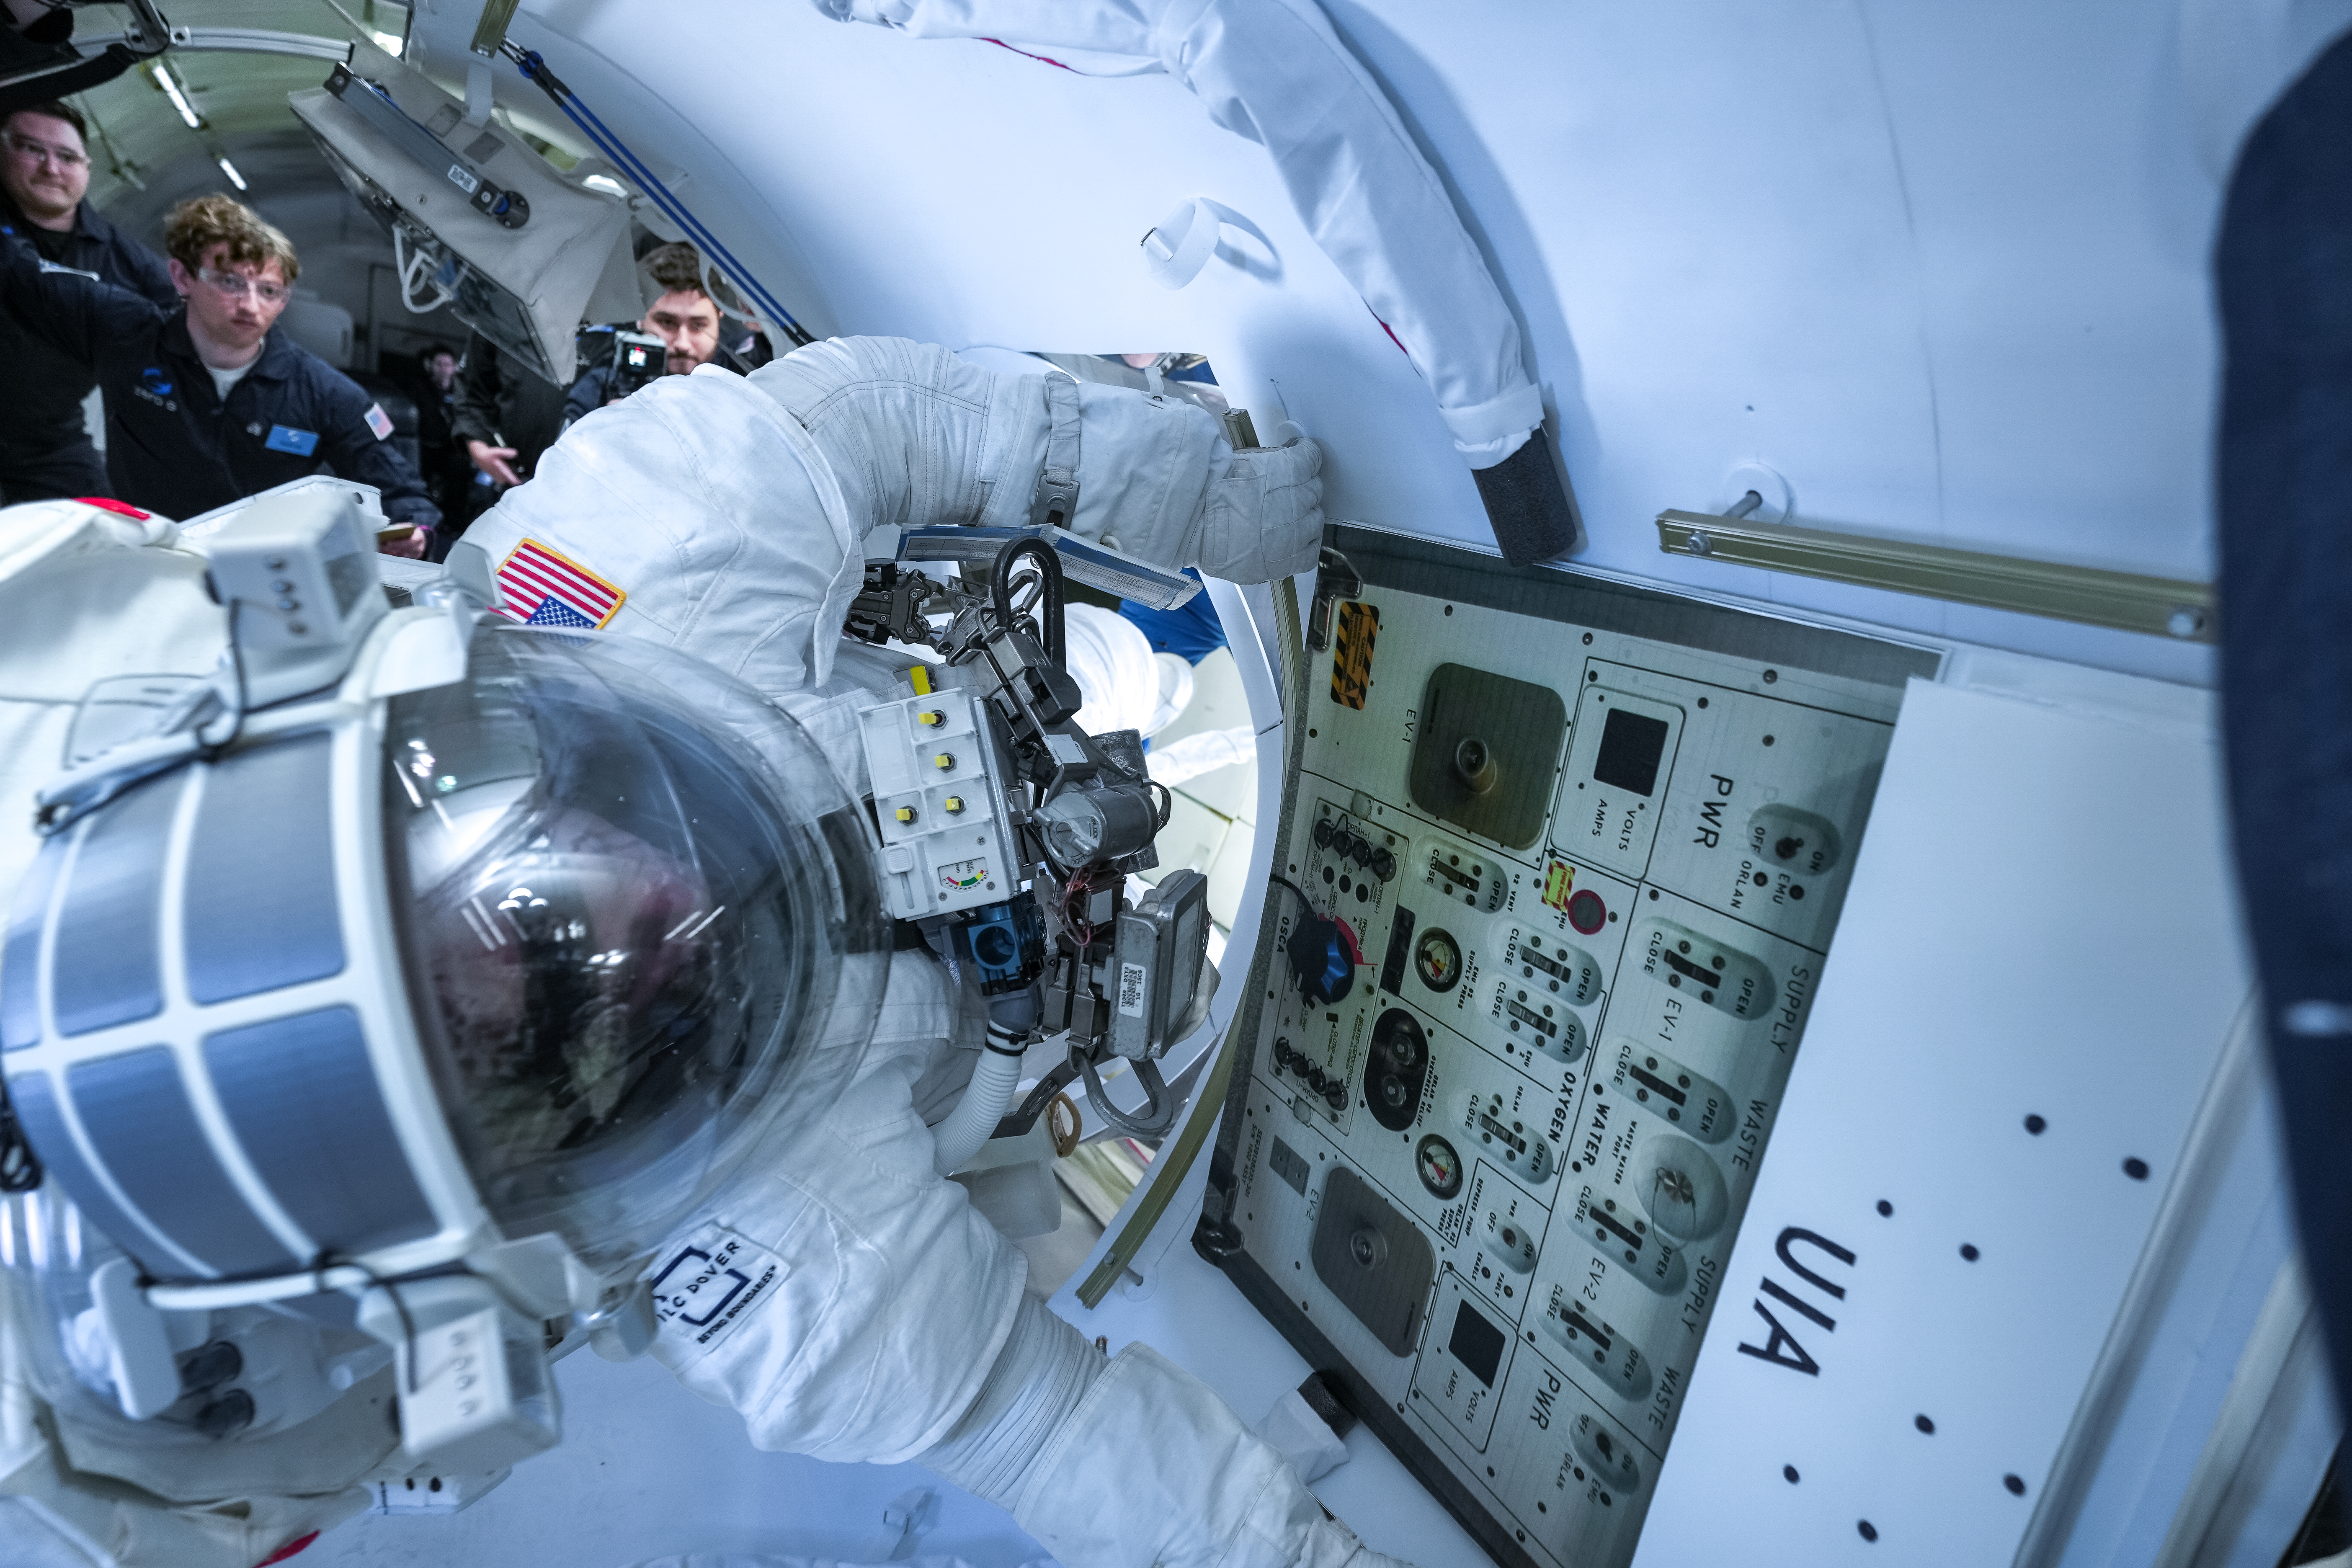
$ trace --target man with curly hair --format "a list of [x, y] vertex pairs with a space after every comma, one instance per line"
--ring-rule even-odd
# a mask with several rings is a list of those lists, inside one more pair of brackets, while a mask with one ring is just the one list
[[387, 519], [415, 531], [385, 547], [396, 553], [419, 555], [439, 517], [422, 479], [391, 442], [393, 421], [355, 383], [274, 330], [299, 269], [288, 237], [225, 194], [182, 201], [168, 216], [165, 235], [171, 280], [182, 301], [175, 310], [92, 275], [47, 262], [23, 237], [0, 237], [0, 299], [55, 348], [94, 364], [107, 409], [107, 464], [116, 497], [133, 505], [183, 521], [328, 467], [341, 477], [378, 488]]

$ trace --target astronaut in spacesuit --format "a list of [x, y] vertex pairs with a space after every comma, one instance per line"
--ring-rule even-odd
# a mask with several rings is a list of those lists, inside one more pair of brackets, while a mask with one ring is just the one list
[[[459, 679], [352, 674], [320, 722], [386, 753], [386, 837], [400, 840], [388, 894], [420, 1023], [464, 1160], [505, 1231], [504, 1278], [524, 1279], [515, 1232], [542, 1223], [583, 1276], [603, 1261], [665, 1279], [679, 1259], [720, 1257], [763, 1286], [721, 1317], [665, 1307], [650, 1351], [699, 1396], [739, 1409], [755, 1445], [839, 1461], [922, 1462], [1013, 1515], [1071, 1568], [1215, 1563], [1375, 1568], [1383, 1560], [1325, 1514], [1291, 1467], [1204, 1386], [1140, 1344], [1109, 1360], [1023, 1291], [1023, 1258], [938, 1172], [924, 1114], [972, 1057], [983, 1025], [937, 960], [856, 926], [855, 847], [829, 822], [866, 795], [856, 715], [905, 689], [907, 659], [840, 638], [874, 527], [1027, 523], [1048, 498], [1073, 530], [1156, 563], [1255, 583], [1311, 567], [1321, 522], [1314, 444], [1235, 454], [1201, 409], [1129, 390], [990, 374], [940, 350], [887, 339], [819, 342], [743, 378], [710, 366], [589, 416], [460, 545], [497, 586]], [[125, 864], [202, 862], [207, 810], [149, 805], [183, 772], [235, 766], [236, 739], [97, 784], [87, 697], [104, 678], [213, 679], [227, 629], [197, 557], [160, 521], [73, 510], [0, 514], [0, 764], [15, 825], [45, 786], [46, 840], [12, 829], [0, 847], [0, 883], [16, 891], [0, 997], [16, 1112], [53, 1176], [99, 1202], [86, 1222], [161, 1236], [129, 1182], [92, 1179], [82, 1152], [102, 1148], [65, 1007], [79, 868], [142, 809], [163, 847]], [[251, 1565], [358, 1510], [389, 1451], [383, 1361], [343, 1357], [342, 1395], [198, 1447], [162, 1443], [59, 1395], [35, 1289], [0, 1290], [0, 1532], [56, 1562]], [[499, 1070], [576, 973], [510, 984], [517, 962], [611, 943], [583, 961], [625, 973], [576, 1012], [593, 1022], [561, 1041], [555, 1100], [507, 1107]], [[215, 1268], [176, 1298], [197, 1303], [314, 1288], [404, 1317], [426, 1284], [394, 1289], [323, 1243], [276, 1284]], [[509, 891], [518, 961], [462, 901], [401, 899], [455, 866]], [[721, 913], [766, 854], [814, 914], [758, 921]], [[661, 1145], [624, 1182], [578, 1162], [584, 1142], [619, 1169], [651, 1125]], [[175, 987], [200, 966], [194, 915], [164, 928], [194, 955], [165, 967]], [[74, 1090], [85, 1139], [67, 1134], [50, 1063]], [[26, 1273], [23, 1196], [0, 1265]], [[647, 1029], [660, 1070], [616, 1071]], [[225, 1117], [238, 1117], [223, 1061], [205, 1057]], [[183, 1421], [207, 1394], [173, 1386], [166, 1418]], [[534, 926], [527, 868], [557, 919]], [[170, 722], [217, 725], [189, 698]], [[125, 1241], [150, 1277], [163, 1247]]]

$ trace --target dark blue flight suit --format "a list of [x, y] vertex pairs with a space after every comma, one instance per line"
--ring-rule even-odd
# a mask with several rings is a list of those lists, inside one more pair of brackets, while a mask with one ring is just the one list
[[[82, 405], [97, 381], [94, 365], [55, 346], [13, 308], [0, 306], [0, 363], [9, 367], [0, 378], [0, 499], [8, 502], [111, 493], [104, 464], [86, 428]], [[50, 262], [95, 274], [104, 281], [132, 290], [168, 310], [178, 300], [163, 258], [120, 231], [86, 202], [79, 205], [71, 228], [58, 232], [31, 225], [5, 193], [0, 193], [0, 232], [26, 237]]]
[[2214, 253], [2215, 296], [2223, 351], [2216, 468], [2224, 755], [2250, 954], [2258, 976], [2307, 1276], [2345, 1407], [2352, 1408], [2352, 525], [2344, 497], [2352, 450], [2352, 37], [2333, 43], [2245, 138], [2230, 187]]
[[138, 293], [42, 263], [24, 239], [0, 239], [0, 299], [55, 347], [94, 365], [107, 408], [107, 466], [118, 499], [182, 521], [329, 467], [338, 477], [378, 488], [387, 520], [431, 528], [440, 520], [421, 477], [388, 440], [393, 424], [358, 384], [273, 330], [257, 360], [222, 401], [188, 334], [184, 306], [167, 310]]

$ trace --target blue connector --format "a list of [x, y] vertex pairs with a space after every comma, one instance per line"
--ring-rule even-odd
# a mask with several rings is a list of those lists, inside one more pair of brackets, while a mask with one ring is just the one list
[[1024, 989], [1044, 972], [1045, 936], [1043, 916], [1034, 898], [1027, 895], [971, 910], [959, 919], [954, 928], [959, 956], [969, 960], [981, 973], [982, 994], [996, 995]]

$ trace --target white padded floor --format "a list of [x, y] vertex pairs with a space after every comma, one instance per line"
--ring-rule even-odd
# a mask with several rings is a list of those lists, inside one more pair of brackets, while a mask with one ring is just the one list
[[881, 1522], [885, 1507], [912, 1488], [931, 1487], [940, 1494], [939, 1522], [919, 1543], [919, 1554], [961, 1555], [977, 1568], [1012, 1568], [1045, 1554], [1003, 1511], [962, 1493], [919, 1467], [842, 1466], [751, 1449], [736, 1414], [698, 1401], [649, 1359], [617, 1366], [578, 1352], [556, 1367], [565, 1405], [565, 1441], [557, 1451], [519, 1467], [508, 1482], [464, 1513], [451, 1517], [361, 1517], [330, 1532], [295, 1560], [303, 1568], [620, 1568], [653, 1557], [687, 1552], [760, 1552], [878, 1563], [887, 1558], [898, 1534]]

